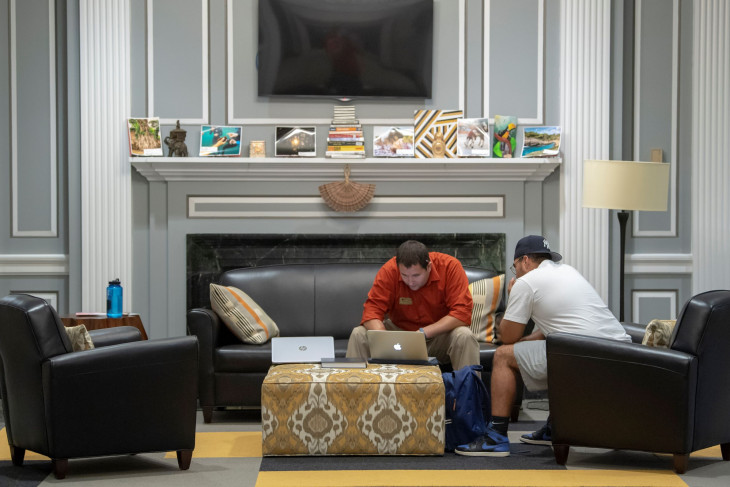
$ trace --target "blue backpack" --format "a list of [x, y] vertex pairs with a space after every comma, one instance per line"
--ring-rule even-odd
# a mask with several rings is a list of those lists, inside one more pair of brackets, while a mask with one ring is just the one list
[[476, 372], [482, 371], [482, 365], [470, 365], [455, 371], [442, 373], [445, 390], [445, 451], [454, 451], [456, 446], [469, 443], [478, 437], [485, 434], [487, 429], [487, 423], [485, 419], [491, 417], [491, 404], [488, 392], [483, 382]]

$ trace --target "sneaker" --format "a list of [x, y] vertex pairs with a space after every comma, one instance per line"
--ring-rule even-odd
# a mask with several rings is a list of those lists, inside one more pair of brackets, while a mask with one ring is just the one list
[[468, 444], [464, 445], [460, 445], [455, 448], [455, 453], [459, 455], [474, 456], [482, 456], [505, 457], [510, 455], [510, 447], [508, 437], [489, 427], [486, 434], [480, 437]]
[[552, 445], [551, 432], [551, 423], [549, 420], [545, 425], [538, 430], [532, 433], [525, 434], [520, 437], [520, 441], [524, 443], [540, 445], [545, 445], [549, 446]]

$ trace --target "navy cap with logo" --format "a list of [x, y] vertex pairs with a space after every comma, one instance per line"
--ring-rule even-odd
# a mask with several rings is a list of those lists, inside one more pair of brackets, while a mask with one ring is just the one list
[[516, 259], [529, 254], [549, 254], [552, 261], [562, 261], [562, 257], [559, 253], [551, 251], [549, 243], [543, 236], [534, 235], [530, 235], [520, 239], [516, 245], [514, 257]]

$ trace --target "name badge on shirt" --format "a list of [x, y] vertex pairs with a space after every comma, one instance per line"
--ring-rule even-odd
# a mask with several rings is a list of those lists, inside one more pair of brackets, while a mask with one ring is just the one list
[[402, 305], [411, 305], [413, 304], [412, 299], [413, 298], [405, 297], [400, 297], [399, 300], [399, 304]]

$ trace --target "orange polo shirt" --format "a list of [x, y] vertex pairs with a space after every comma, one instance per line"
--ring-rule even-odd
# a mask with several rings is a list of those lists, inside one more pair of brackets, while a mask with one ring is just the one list
[[387, 316], [399, 327], [408, 331], [416, 331], [420, 328], [433, 323], [448, 315], [470, 325], [473, 304], [471, 295], [468, 289], [468, 280], [461, 264], [456, 258], [446, 254], [430, 251], [431, 270], [427, 283], [417, 291], [413, 291], [402, 281], [395, 257], [386, 262], [377, 274], [364, 306], [361, 324], [372, 319], [382, 320]]

